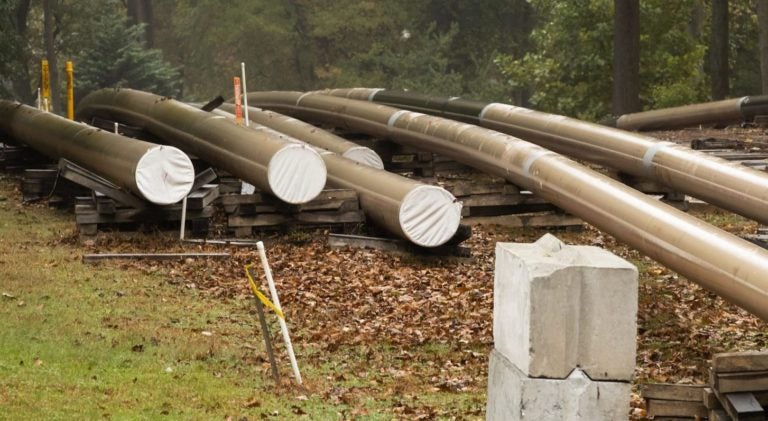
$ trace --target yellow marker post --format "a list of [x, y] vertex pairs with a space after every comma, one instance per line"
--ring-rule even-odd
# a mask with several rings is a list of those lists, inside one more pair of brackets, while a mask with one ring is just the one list
[[245, 266], [245, 272], [249, 281], [252, 291], [256, 298], [263, 303], [265, 307], [272, 309], [276, 313], [279, 318], [284, 320], [284, 315], [282, 311], [276, 306], [262, 293], [258, 289], [255, 282], [252, 277], [249, 270], [254, 264], [249, 264]]
[[42, 109], [45, 111], [50, 111], [51, 106], [50, 77], [49, 67], [48, 60], [44, 59], [41, 62], [41, 78], [42, 100]]
[[67, 92], [67, 118], [74, 121], [74, 89], [73, 66], [72, 61], [67, 61], [65, 69], [66, 74]]

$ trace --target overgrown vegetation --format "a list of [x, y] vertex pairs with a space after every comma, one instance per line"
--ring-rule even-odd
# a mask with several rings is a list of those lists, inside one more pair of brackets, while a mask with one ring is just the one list
[[[248, 86], [253, 90], [287, 89], [300, 90], [361, 85], [508, 102], [592, 120], [602, 119], [611, 113], [613, 0], [530, 0], [468, 2], [456, 0], [396, 0], [385, 2], [342, 0], [222, 0], [159, 2], [140, 0], [12, 0], [2, 4], [0, 55], [0, 95], [30, 102], [37, 86], [40, 59], [49, 54], [42, 47], [44, 3], [53, 15], [54, 50], [60, 65], [67, 59], [75, 60], [79, 96], [95, 88], [122, 85], [199, 101], [231, 92], [231, 77], [238, 73], [240, 61], [248, 64]], [[658, 108], [708, 100], [710, 96], [709, 38], [711, 31], [711, 3], [703, 0], [643, 0], [640, 4], [640, 99], [645, 108]], [[759, 94], [761, 81], [757, 36], [756, 0], [730, 2], [729, 49], [731, 95]], [[144, 13], [130, 14], [139, 7]]]

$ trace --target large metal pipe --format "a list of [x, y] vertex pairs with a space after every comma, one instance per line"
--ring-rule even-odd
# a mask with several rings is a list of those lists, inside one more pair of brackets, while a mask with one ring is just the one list
[[[378, 225], [392, 233], [423, 247], [436, 247], [444, 244], [452, 238], [458, 229], [461, 217], [461, 205], [451, 193], [440, 187], [424, 184], [408, 178], [350, 160], [328, 150], [317, 148], [328, 169], [328, 183], [333, 186], [355, 190], [358, 194], [361, 207], [368, 218]], [[249, 107], [250, 129], [270, 132], [278, 136], [284, 136], [284, 131], [266, 127], [260, 123], [267, 117], [270, 122], [280, 121], [274, 127], [281, 127], [290, 132], [289, 141], [321, 138], [328, 148], [341, 151], [351, 142], [344, 140], [337, 145], [333, 134], [322, 135], [323, 130], [298, 120], [277, 113], [264, 111], [254, 107]], [[234, 121], [235, 115], [222, 110], [213, 111]]]
[[641, 131], [673, 129], [703, 125], [726, 124], [740, 123], [753, 120], [755, 116], [768, 114], [768, 96], [747, 96], [738, 98], [648, 111], [622, 115], [615, 122], [615, 126], [620, 129]]
[[[299, 139], [309, 144], [337, 154], [343, 157], [377, 169], [384, 169], [383, 161], [376, 152], [369, 148], [354, 143], [334, 134], [288, 116], [282, 115], [278, 113], [249, 106], [249, 119], [254, 122]], [[235, 105], [230, 103], [223, 103], [218, 108], [229, 113], [235, 113]]]
[[103, 89], [91, 93], [81, 100], [78, 109], [78, 118], [102, 117], [140, 127], [160, 139], [202, 159], [248, 182], [288, 203], [305, 203], [315, 198], [322, 190], [326, 181], [326, 167], [319, 154], [307, 146], [289, 142], [273, 136], [262, 135], [247, 128], [232, 124], [223, 117], [217, 116], [172, 99], [140, 91], [125, 89]]
[[669, 142], [663, 142], [651, 137], [551, 114], [505, 104], [481, 102], [456, 98], [436, 97], [406, 92], [358, 88], [327, 91], [330, 95], [366, 100], [469, 122], [516, 136], [567, 156], [618, 169], [632, 175], [653, 179], [674, 189], [768, 225], [768, 173], [756, 170]]
[[108, 132], [15, 102], [0, 100], [0, 130], [17, 141], [25, 144], [54, 159], [64, 158], [103, 177], [118, 186], [124, 188], [153, 203], [161, 205], [176, 203], [188, 195], [194, 181], [194, 168], [188, 156], [179, 149], [128, 138]]
[[501, 133], [468, 124], [375, 104], [318, 94], [306, 94], [290, 92], [249, 93], [249, 101], [254, 104], [308, 120], [334, 124], [439, 153], [489, 173], [503, 177], [570, 212], [672, 269], [764, 319], [768, 321], [768, 251], [646, 196], [616, 181], [544, 148]]

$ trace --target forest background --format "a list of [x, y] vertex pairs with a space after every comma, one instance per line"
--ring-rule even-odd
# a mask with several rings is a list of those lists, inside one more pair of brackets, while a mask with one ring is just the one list
[[380, 87], [511, 103], [589, 120], [598, 120], [618, 114], [744, 95], [768, 94], [768, 0], [385, 0], [1, 0], [0, 9], [0, 96], [33, 104], [39, 84], [40, 60], [47, 57], [51, 66], [55, 111], [62, 111], [64, 61], [75, 62], [76, 99], [97, 88], [120, 86], [146, 90], [190, 101], [205, 101], [217, 95], [231, 96], [233, 76], [238, 75], [240, 62], [247, 63], [248, 90], [307, 90], [331, 87]]

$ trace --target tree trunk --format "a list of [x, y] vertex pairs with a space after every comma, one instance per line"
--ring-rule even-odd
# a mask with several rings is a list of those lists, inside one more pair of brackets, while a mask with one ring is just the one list
[[764, 95], [768, 95], [768, 0], [757, 0], [757, 12], [759, 36], [759, 52], [761, 67], [762, 93]]
[[147, 48], [153, 48], [155, 39], [154, 32], [154, 12], [151, 0], [128, 0], [126, 3], [127, 13], [133, 25], [144, 24], [144, 34], [145, 44]]
[[17, 46], [14, 50], [16, 54], [15, 60], [19, 67], [13, 71], [11, 79], [12, 86], [15, 97], [21, 102], [28, 104], [32, 104], [34, 100], [35, 96], [30, 84], [29, 57], [29, 50], [23, 46], [23, 40], [26, 40], [27, 24], [31, 0], [20, 0], [14, 12], [15, 16], [14, 23], [17, 36], [19, 40]]
[[55, 6], [55, 0], [43, 0], [42, 4], [44, 16], [44, 37], [45, 53], [49, 64], [50, 78], [50, 84], [51, 98], [50, 111], [54, 112], [59, 108], [61, 99], [58, 78], [58, 67], [56, 53], [54, 43], [54, 28], [53, 9]]
[[718, 100], [726, 98], [729, 93], [729, 62], [728, 64], [729, 50], [728, 46], [729, 40], [729, 23], [728, 0], [712, 0], [712, 19], [709, 52], [711, 87], [712, 100]]
[[640, 111], [641, 107], [639, 96], [640, 85], [639, 68], [640, 47], [639, 18], [639, 0], [614, 0], [614, 28], [613, 63], [613, 113], [618, 116], [629, 113]]

